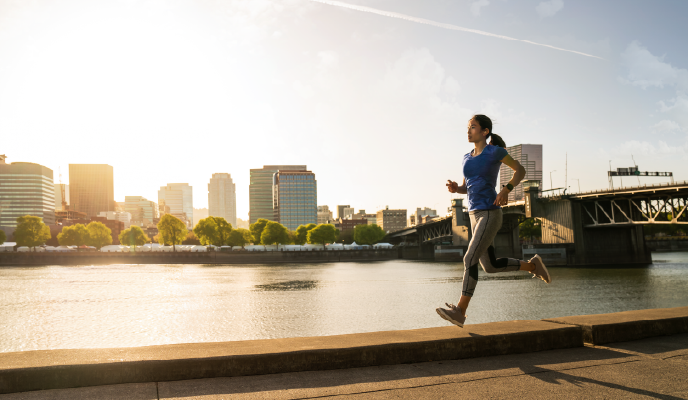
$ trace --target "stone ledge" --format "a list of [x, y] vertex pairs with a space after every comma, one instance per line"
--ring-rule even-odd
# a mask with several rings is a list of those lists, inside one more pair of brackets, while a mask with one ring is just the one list
[[453, 326], [447, 327], [318, 337], [170, 345], [129, 348], [32, 351], [0, 354], [0, 394], [38, 390], [129, 383], [152, 382], [267, 374], [316, 370], [326, 370], [469, 358], [523, 353], [583, 346], [581, 327], [541, 321], [508, 321], [484, 324], [468, 325], [464, 330]]
[[550, 322], [579, 326], [582, 328], [584, 341], [595, 345], [636, 340], [652, 337], [684, 333], [688, 333], [688, 307], [678, 307], [676, 308], [654, 309], [630, 311], [608, 314], [601, 314], [555, 318], [543, 320]]

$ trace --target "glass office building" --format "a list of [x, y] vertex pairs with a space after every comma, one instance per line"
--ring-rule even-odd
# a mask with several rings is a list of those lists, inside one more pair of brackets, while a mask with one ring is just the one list
[[[542, 160], [543, 149], [541, 144], [521, 144], [505, 148], [509, 155], [515, 160], [519, 161], [526, 170], [526, 174], [523, 180], [535, 180], [542, 181], [542, 173], [543, 169]], [[501, 164], [500, 169], [500, 183], [497, 192], [511, 180], [514, 173], [512, 169], [505, 164]], [[517, 185], [509, 194], [508, 201], [511, 202], [520, 201], [524, 199], [523, 185]]]
[[280, 223], [293, 231], [301, 225], [313, 224], [317, 224], [317, 182], [314, 174], [310, 171], [285, 171], [281, 170], [274, 174], [273, 181], [273, 198], [274, 220]]
[[192, 187], [187, 183], [170, 183], [166, 186], [160, 187], [158, 194], [158, 204], [160, 212], [160, 218], [169, 213], [183, 221], [189, 229], [193, 229], [193, 200]]
[[250, 169], [250, 175], [249, 198], [250, 202], [249, 217], [249, 223], [252, 224], [261, 218], [266, 219], [271, 221], [275, 221], [273, 206], [273, 175], [280, 170], [292, 170], [303, 171], [307, 170], [307, 165], [268, 165], [260, 169]]
[[0, 226], [7, 227], [17, 227], [17, 217], [28, 215], [40, 217], [46, 225], [55, 225], [55, 199], [53, 177], [53, 170], [38, 164], [23, 162], [5, 163], [5, 155], [0, 155]]

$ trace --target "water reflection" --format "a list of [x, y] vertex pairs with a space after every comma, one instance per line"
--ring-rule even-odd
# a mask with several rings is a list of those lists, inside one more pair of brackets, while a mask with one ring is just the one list
[[[386, 262], [228, 266], [182, 265], [142, 265], [18, 267], [0, 268], [0, 352], [59, 348], [118, 347], [174, 343], [223, 341], [268, 338], [327, 335], [360, 332], [419, 328], [446, 325], [434, 312], [434, 308], [447, 302], [456, 302], [460, 296], [463, 265], [459, 263], [438, 263], [395, 260]], [[659, 253], [654, 255], [658, 262], [647, 268], [552, 268], [553, 284], [547, 285], [523, 271], [490, 276], [481, 271], [467, 324], [518, 319], [539, 319], [551, 317], [688, 305], [688, 253]]]

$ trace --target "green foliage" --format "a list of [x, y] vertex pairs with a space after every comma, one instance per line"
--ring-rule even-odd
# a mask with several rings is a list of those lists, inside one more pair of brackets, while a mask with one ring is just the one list
[[232, 231], [232, 225], [227, 222], [224, 218], [211, 216], [204, 219], [200, 220], [193, 230], [194, 233], [202, 245], [210, 245], [221, 246], [226, 244], [230, 234]]
[[347, 230], [341, 232], [337, 240], [338, 243], [346, 244], [350, 244], [355, 241], [354, 240], [354, 236], [355, 230]]
[[187, 236], [188, 231], [185, 224], [178, 218], [170, 214], [165, 214], [160, 220], [157, 225], [159, 232], [158, 238], [160, 244], [165, 245], [170, 245], [175, 246], [174, 249], [176, 252], [176, 245], [182, 243]]
[[305, 225], [301, 225], [297, 228], [296, 233], [296, 237], [294, 240], [294, 244], [300, 245], [304, 245], [307, 241], [307, 236], [309, 231], [313, 229], [318, 225], [312, 223], [311, 224]]
[[261, 235], [261, 243], [267, 245], [289, 243], [289, 238], [288, 231], [286, 227], [276, 222], [270, 221], [266, 223]]
[[541, 220], [534, 218], [529, 218], [519, 224], [519, 237], [522, 239], [532, 239], [536, 238], [538, 239], [542, 237], [542, 233]]
[[6, 235], [4, 231], [0, 230], [0, 244], [3, 244], [6, 240]]
[[63, 246], [79, 246], [86, 245], [90, 240], [90, 233], [88, 229], [82, 224], [75, 224], [75, 225], [63, 227], [62, 231], [57, 237], [59, 244]]
[[320, 224], [314, 228], [309, 231], [307, 235], [307, 239], [308, 243], [313, 244], [321, 244], [334, 243], [337, 239], [338, 235], [338, 231], [334, 225], [328, 224]]
[[252, 238], [251, 232], [247, 229], [240, 228], [232, 230], [226, 243], [231, 246], [245, 246], [246, 244], [251, 242]]
[[189, 231], [185, 239], [182, 243], [182, 244], [187, 245], [200, 245], [202, 244], [198, 237], [197, 237], [193, 231]]
[[41, 218], [27, 215], [22, 217], [17, 217], [17, 227], [14, 233], [15, 240], [18, 246], [34, 247], [42, 244], [51, 238], [49, 227], [43, 223]]
[[371, 245], [376, 243], [383, 239], [387, 235], [382, 228], [376, 224], [370, 225], [359, 225], [355, 226], [354, 231], [354, 239], [357, 244], [367, 245]]
[[135, 251], [136, 246], [140, 246], [146, 244], [151, 240], [147, 236], [139, 226], [131, 226], [131, 227], [122, 231], [118, 237], [121, 245], [132, 246]]
[[252, 242], [257, 245], [261, 243], [262, 232], [266, 225], [270, 221], [266, 219], [260, 218], [254, 223], [250, 225], [250, 230], [252, 237]]
[[88, 245], [95, 247], [99, 249], [104, 246], [112, 244], [112, 233], [110, 229], [102, 223], [97, 221], [93, 221], [88, 224], [86, 228], [89, 234], [89, 238], [87, 242]]

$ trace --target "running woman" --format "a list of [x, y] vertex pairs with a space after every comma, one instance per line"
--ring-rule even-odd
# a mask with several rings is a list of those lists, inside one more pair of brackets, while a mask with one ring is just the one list
[[[492, 243], [502, 225], [502, 205], [507, 205], [509, 192], [520, 183], [526, 173], [525, 168], [507, 153], [505, 144], [501, 137], [492, 133], [492, 120], [484, 115], [474, 115], [468, 123], [468, 141], [476, 147], [463, 157], [463, 168], [464, 180], [461, 186], [450, 179], [446, 185], [451, 193], [467, 194], [468, 208], [472, 229], [472, 237], [464, 258], [464, 269], [462, 294], [456, 306], [446, 303], [448, 309], [438, 307], [436, 310], [440, 317], [462, 328], [466, 318], [466, 311], [478, 281], [478, 261], [486, 273], [496, 273], [522, 270], [527, 271], [549, 284], [552, 279], [539, 255], [535, 255], [529, 262], [508, 258], [496, 258]], [[511, 181], [497, 194], [495, 187], [501, 163], [505, 164], [515, 171]], [[490, 144], [486, 142], [490, 137]]]

